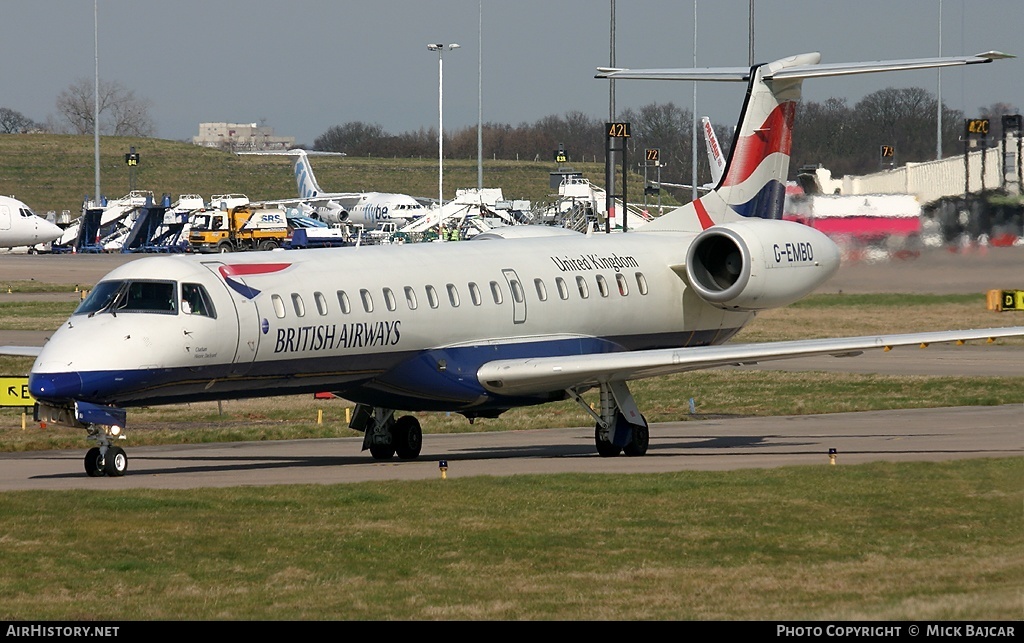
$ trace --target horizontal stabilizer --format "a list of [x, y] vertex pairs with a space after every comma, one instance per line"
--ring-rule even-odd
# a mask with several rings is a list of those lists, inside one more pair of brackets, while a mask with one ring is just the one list
[[[988, 63], [998, 59], [1015, 57], [995, 50], [971, 56], [956, 56], [850, 63], [818, 64], [800, 64], [771, 71], [775, 63], [769, 64], [763, 73], [764, 80], [781, 79], [800, 79], [891, 71], [923, 69], [971, 64]], [[750, 68], [724, 67], [720, 68], [636, 69], [599, 68], [595, 78], [624, 79], [671, 80], [737, 82], [750, 81], [751, 73]], [[818, 54], [804, 54], [801, 56], [818, 56]]]

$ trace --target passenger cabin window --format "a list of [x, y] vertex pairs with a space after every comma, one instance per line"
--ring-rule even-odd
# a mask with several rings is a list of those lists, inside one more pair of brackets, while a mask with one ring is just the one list
[[349, 314], [351, 311], [350, 300], [345, 291], [340, 290], [336, 292], [339, 303], [340, 309], [343, 314]]
[[434, 309], [438, 308], [439, 302], [435, 288], [430, 285], [426, 285], [425, 289], [427, 296], [429, 306]]
[[453, 307], [458, 307], [460, 304], [460, 300], [459, 295], [457, 289], [455, 285], [450, 283], [446, 286], [450, 304]]
[[326, 297], [320, 292], [314, 292], [314, 297], [316, 304], [318, 313], [322, 316], [326, 316], [328, 313], [328, 309]]
[[581, 276], [577, 276], [576, 279], [578, 290], [581, 298], [586, 299], [589, 297], [589, 290], [585, 279]]
[[616, 281], [619, 292], [621, 296], [628, 296], [628, 286], [626, 277], [620, 273], [616, 273]]
[[209, 295], [204, 286], [200, 284], [188, 283], [182, 283], [182, 289], [181, 304], [180, 311], [185, 314], [204, 316], [212, 318], [216, 318], [216, 313]]
[[383, 293], [385, 304], [388, 310], [392, 312], [396, 310], [396, 300], [392, 290], [389, 288], [384, 288]]
[[569, 296], [568, 288], [563, 278], [558, 276], [555, 281], [560, 299], [567, 300]]
[[543, 281], [539, 278], [534, 280], [534, 282], [538, 297], [540, 301], [547, 301], [547, 296], [546, 287]]
[[490, 287], [494, 303], [499, 305], [503, 302], [503, 298], [502, 291], [500, 285], [495, 281], [490, 281]]
[[478, 286], [475, 282], [470, 282], [468, 286], [472, 302], [474, 306], [479, 306], [482, 304], [482, 300], [480, 290]]
[[299, 317], [304, 317], [305, 313], [304, 303], [300, 295], [296, 293], [292, 293], [291, 297], [295, 314]]
[[285, 305], [282, 298], [276, 294], [271, 295], [272, 304], [275, 312], [275, 315], [279, 318], [284, 318], [286, 313]]
[[416, 310], [418, 305], [415, 290], [411, 287], [407, 285], [404, 289], [407, 305], [410, 310]]
[[639, 272], [635, 273], [635, 277], [637, 284], [639, 293], [642, 295], [648, 295], [648, 288], [646, 280], [643, 274]]
[[609, 290], [606, 278], [601, 274], [596, 275], [596, 280], [599, 292], [602, 297], [609, 297]]
[[371, 295], [369, 291], [365, 289], [361, 289], [360, 294], [364, 310], [368, 313], [373, 313], [373, 303]]
[[522, 303], [524, 300], [524, 294], [522, 286], [520, 282], [513, 278], [510, 282], [511, 291], [513, 299], [516, 303]]

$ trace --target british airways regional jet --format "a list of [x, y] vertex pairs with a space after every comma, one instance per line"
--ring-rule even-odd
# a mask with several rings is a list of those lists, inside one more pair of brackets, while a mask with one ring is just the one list
[[[781, 220], [795, 106], [804, 79], [821, 76], [986, 63], [1006, 55], [993, 52], [976, 56], [822, 65], [816, 52], [746, 68], [667, 70], [599, 70], [598, 78], [747, 81], [748, 91], [722, 180], [713, 191], [629, 233], [584, 235], [552, 227], [528, 238], [503, 238], [495, 231], [465, 242], [247, 253], [223, 258], [178, 255], [141, 258], [109, 272], [41, 349], [29, 375], [29, 392], [40, 402], [40, 418], [84, 427], [96, 444], [84, 458], [88, 476], [121, 476], [129, 460], [116, 440], [123, 436], [128, 408], [147, 405], [330, 391], [357, 404], [350, 427], [364, 432], [363, 448], [375, 459], [415, 459], [421, 454], [422, 434], [418, 419], [395, 411], [454, 411], [468, 418], [494, 417], [514, 407], [574, 398], [594, 419], [596, 452], [602, 456], [642, 456], [648, 450], [649, 428], [628, 387], [631, 380], [725, 365], [817, 355], [849, 356], [875, 348], [1022, 336], [1024, 327], [933, 332], [750, 344], [728, 342], [759, 311], [787, 305], [814, 291], [836, 272], [841, 258], [835, 243], [812, 227]], [[601, 402], [592, 410], [580, 395], [596, 388]]]

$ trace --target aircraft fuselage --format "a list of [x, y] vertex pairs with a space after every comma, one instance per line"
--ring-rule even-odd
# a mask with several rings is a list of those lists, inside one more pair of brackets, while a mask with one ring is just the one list
[[[482, 411], [562, 398], [561, 391], [545, 391], [526, 399], [506, 399], [485, 390], [476, 379], [476, 369], [484, 362], [505, 358], [582, 354], [721, 343], [736, 333], [753, 315], [748, 312], [729, 312], [701, 301], [670, 266], [678, 264], [694, 234], [632, 234], [505, 240], [254, 253], [223, 258], [176, 256], [141, 258], [111, 272], [93, 292], [125, 283], [153, 284], [150, 295], [167, 300], [76, 314], [53, 335], [31, 371], [30, 388], [37, 399], [58, 403], [73, 400], [122, 406], [330, 391], [356, 402], [416, 410]], [[179, 303], [183, 289], [199, 285], [209, 295], [206, 314], [183, 312]]]

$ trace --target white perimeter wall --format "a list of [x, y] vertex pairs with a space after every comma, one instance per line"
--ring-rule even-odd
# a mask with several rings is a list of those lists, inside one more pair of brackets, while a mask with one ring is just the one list
[[985, 189], [1005, 188], [1009, 193], [1021, 194], [1017, 171], [1019, 141], [1009, 136], [1006, 141], [1007, 163], [1007, 176], [1003, 178], [1003, 146], [969, 152], [966, 173], [963, 154], [925, 163], [912, 163], [900, 168], [862, 176], [847, 176], [842, 179], [842, 195], [873, 194], [910, 194], [916, 196], [920, 204], [926, 204], [945, 196], [965, 194], [967, 171], [970, 179], [969, 192], [979, 192]]

